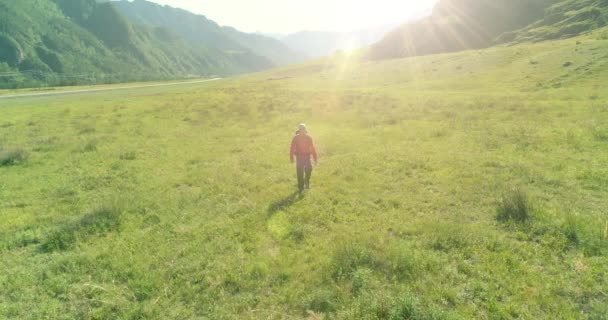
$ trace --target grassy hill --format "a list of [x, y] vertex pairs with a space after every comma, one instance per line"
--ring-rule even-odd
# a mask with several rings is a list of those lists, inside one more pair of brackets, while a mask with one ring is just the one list
[[608, 2], [603, 0], [570, 0], [559, 2], [548, 8], [543, 18], [523, 29], [506, 33], [496, 40], [499, 42], [521, 42], [551, 40], [576, 36], [582, 33], [598, 29], [608, 25]]
[[[608, 90], [608, 44], [605, 28], [574, 39], [376, 62], [345, 55], [214, 83], [58, 97], [0, 100], [0, 275], [0, 317], [8, 319], [179, 319], [567, 319], [604, 319], [608, 311], [608, 203], [608, 143]], [[307, 121], [322, 158], [313, 175], [313, 189], [302, 196], [295, 194], [295, 176], [286, 154], [296, 123]]]
[[517, 43], [574, 37], [583, 33], [601, 28], [608, 24], [608, 3], [604, 0], [502, 0], [498, 1], [482, 0], [442, 0], [436, 6], [431, 16], [414, 23], [407, 23], [390, 33], [381, 41], [371, 47], [368, 53], [368, 57], [375, 60], [441, 53], [483, 48], [496, 44], [513, 42]]
[[126, 20], [115, 8], [113, 3], [97, 3], [93, 0], [32, 0], [16, 1], [0, 0], [0, 88], [14, 88], [47, 85], [63, 85], [90, 83], [182, 78], [189, 76], [229, 75], [266, 69], [275, 65], [269, 58], [263, 57], [246, 50], [226, 50], [197, 43], [191, 43], [174, 32], [165, 28], [136, 25]]
[[431, 16], [413, 23], [407, 23], [390, 33], [381, 41], [370, 48], [369, 57], [373, 59], [384, 59], [449, 52], [488, 47], [496, 37], [504, 33], [521, 28], [543, 17], [545, 8], [559, 0], [480, 0], [442, 0], [437, 3]]

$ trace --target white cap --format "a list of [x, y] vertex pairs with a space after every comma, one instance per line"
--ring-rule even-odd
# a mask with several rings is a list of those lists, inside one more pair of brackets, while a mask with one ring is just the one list
[[302, 123], [300, 125], [299, 123], [298, 130], [301, 131], [307, 132], [307, 129], [306, 124]]

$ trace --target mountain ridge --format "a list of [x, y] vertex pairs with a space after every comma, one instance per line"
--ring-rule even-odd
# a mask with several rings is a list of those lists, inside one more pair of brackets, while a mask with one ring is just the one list
[[272, 57], [263, 56], [237, 44], [230, 48], [209, 46], [203, 43], [193, 43], [167, 28], [132, 23], [116, 7], [116, 2], [85, 0], [26, 0], [18, 1], [0, 0], [0, 88], [10, 88], [69, 85], [174, 79], [215, 75], [226, 76], [265, 70], [279, 65], [278, 61], [272, 61]]
[[155, 27], [164, 27], [186, 40], [196, 44], [227, 51], [237, 51], [244, 52], [249, 51], [253, 54], [267, 59], [277, 66], [302, 61], [305, 57], [293, 51], [280, 41], [264, 36], [242, 32], [232, 27], [221, 25], [203, 15], [193, 13], [187, 10], [161, 5], [145, 0], [137, 0], [133, 1], [113, 1], [112, 5], [134, 24]]
[[364, 29], [347, 32], [316, 31], [312, 30], [305, 30], [283, 36], [281, 40], [288, 46], [311, 57], [316, 58], [331, 55], [333, 52], [341, 50], [351, 50], [361, 48], [372, 44], [382, 39], [390, 30], [394, 28], [394, 25], [387, 25], [378, 27]]
[[406, 23], [387, 34], [382, 40], [370, 46], [366, 54], [370, 60], [380, 60], [484, 48], [494, 45], [512, 42], [541, 41], [575, 36], [608, 25], [608, 0], [501, 0], [497, 1], [485, 0], [441, 0], [435, 7], [431, 16], [412, 23]]

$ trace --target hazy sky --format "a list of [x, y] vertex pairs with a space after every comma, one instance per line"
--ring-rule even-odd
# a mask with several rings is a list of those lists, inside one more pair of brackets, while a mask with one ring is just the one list
[[181, 8], [204, 15], [222, 25], [232, 26], [243, 31], [253, 32], [257, 31], [279, 33], [288, 33], [305, 30], [342, 31], [350, 31], [368, 27], [397, 23], [429, 11], [438, 0], [150, 0], [155, 2]]

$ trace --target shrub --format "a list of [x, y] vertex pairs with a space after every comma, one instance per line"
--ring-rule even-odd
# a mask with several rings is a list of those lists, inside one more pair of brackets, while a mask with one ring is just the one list
[[503, 222], [508, 221], [512, 221], [520, 223], [526, 221], [530, 218], [531, 210], [531, 206], [527, 195], [523, 190], [516, 188], [505, 194], [501, 200], [497, 209], [497, 220]]
[[5, 166], [10, 166], [19, 164], [27, 160], [28, 156], [28, 154], [24, 151], [20, 149], [14, 149], [12, 150], [0, 150], [0, 167]]

